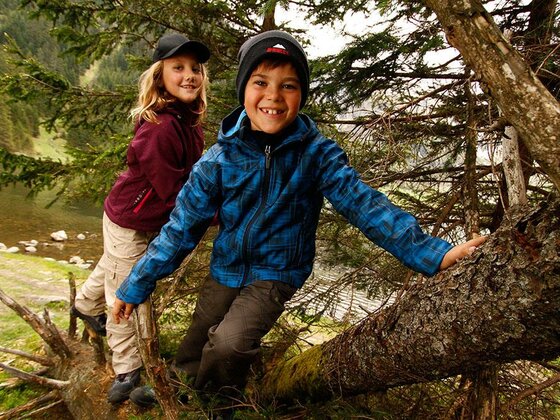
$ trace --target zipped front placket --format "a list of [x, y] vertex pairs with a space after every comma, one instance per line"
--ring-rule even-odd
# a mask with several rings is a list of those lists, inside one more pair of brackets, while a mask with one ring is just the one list
[[245, 286], [248, 276], [250, 267], [249, 260], [248, 238], [251, 229], [253, 225], [259, 217], [266, 205], [269, 191], [270, 177], [271, 151], [271, 145], [265, 145], [265, 171], [262, 189], [262, 199], [259, 207], [247, 225], [243, 238], [242, 248], [243, 254], [243, 258], [245, 262], [245, 268], [243, 278], [241, 283], [241, 287]]

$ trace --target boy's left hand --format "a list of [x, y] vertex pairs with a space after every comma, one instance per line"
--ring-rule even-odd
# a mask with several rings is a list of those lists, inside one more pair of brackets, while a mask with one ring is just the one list
[[450, 249], [445, 255], [439, 267], [440, 271], [445, 269], [451, 266], [461, 259], [473, 253], [479, 245], [486, 241], [487, 237], [485, 236], [481, 236], [458, 245]]

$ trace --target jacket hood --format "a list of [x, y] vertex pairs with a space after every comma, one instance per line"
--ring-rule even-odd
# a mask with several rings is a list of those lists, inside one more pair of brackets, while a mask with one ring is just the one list
[[[244, 124], [245, 119], [248, 118], [244, 107], [239, 106], [223, 119], [218, 136], [218, 142], [223, 142], [228, 143], [244, 137], [243, 132], [246, 128]], [[295, 121], [297, 128], [284, 139], [283, 139], [281, 144], [285, 144], [294, 141], [304, 141], [318, 134], [318, 130], [314, 122], [305, 114], [299, 113]]]

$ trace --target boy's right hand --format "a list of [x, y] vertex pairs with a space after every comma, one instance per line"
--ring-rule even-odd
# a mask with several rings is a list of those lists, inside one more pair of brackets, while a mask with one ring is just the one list
[[128, 320], [133, 311], [136, 306], [135, 304], [126, 303], [118, 298], [117, 297], [113, 306], [112, 313], [113, 320], [116, 324], [120, 324], [120, 319]]
[[440, 271], [445, 269], [453, 265], [461, 259], [473, 253], [477, 248], [479, 246], [486, 241], [487, 237], [485, 236], [480, 236], [458, 245], [452, 248], [447, 252], [442, 261], [440, 267], [439, 266]]

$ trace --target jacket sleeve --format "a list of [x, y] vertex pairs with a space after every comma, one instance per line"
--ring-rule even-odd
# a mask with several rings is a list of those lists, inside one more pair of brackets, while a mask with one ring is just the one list
[[[180, 139], [178, 123], [174, 118], [167, 115], [163, 115], [159, 124], [145, 122], [139, 127], [131, 144], [131, 148], [145, 177], [149, 182], [160, 199], [170, 206], [175, 205], [175, 199], [185, 180], [186, 169], [183, 164], [184, 146]], [[186, 153], [192, 153], [188, 149]]]
[[317, 151], [320, 190], [333, 206], [340, 213], [363, 232], [367, 238], [393, 255], [409, 268], [426, 275], [431, 276], [438, 272], [443, 257], [452, 246], [448, 242], [424, 233], [413, 216], [391, 203], [385, 195], [362, 182], [357, 172], [349, 166], [347, 157], [343, 150], [333, 141], [324, 139], [318, 152]]
[[145, 254], [135, 265], [128, 276], [116, 292], [117, 297], [127, 303], [139, 304], [145, 301], [156, 287], [156, 281], [167, 276], [176, 270], [184, 259], [196, 246], [212, 221], [218, 207], [218, 202], [216, 182], [218, 171], [214, 164], [203, 158], [194, 166], [190, 177], [177, 196], [176, 205], [170, 216], [170, 220], [163, 227], [160, 233], [150, 244]]

